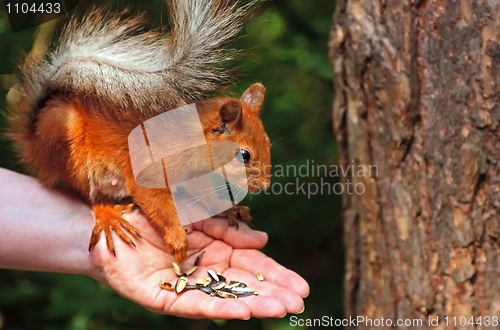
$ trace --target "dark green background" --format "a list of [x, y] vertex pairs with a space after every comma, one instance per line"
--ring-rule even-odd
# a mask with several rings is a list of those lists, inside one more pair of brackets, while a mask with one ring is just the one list
[[[332, 74], [327, 54], [327, 42], [335, 1], [319, 0], [276, 0], [264, 2], [233, 45], [245, 50], [235, 64], [238, 79], [233, 91], [240, 93], [256, 81], [264, 83], [268, 91], [262, 117], [271, 140], [273, 165], [293, 165], [297, 167], [313, 160], [315, 164], [336, 164], [337, 149], [332, 131], [331, 109], [332, 99]], [[234, 321], [192, 320], [155, 314], [122, 298], [104, 285], [84, 276], [4, 270], [0, 270], [0, 329], [235, 329], [290, 329], [290, 316], [280, 319], [254, 319], [245, 322]], [[310, 296], [305, 300], [306, 310], [299, 318], [317, 318], [325, 315], [337, 318], [342, 317], [342, 287], [343, 265], [340, 197], [332, 193], [308, 197], [302, 193], [291, 195], [271, 193], [248, 197], [242, 203], [251, 207], [256, 229], [269, 232], [269, 243], [264, 249], [265, 253], [304, 277], [311, 286]], [[5, 95], [12, 84], [17, 62], [23, 52], [29, 52], [38, 29], [34, 28], [12, 34], [5, 12], [0, 12], [0, 112], [5, 110]], [[155, 24], [165, 21], [166, 7], [164, 1], [150, 0], [132, 6], [147, 11]], [[273, 177], [273, 184], [300, 181], [306, 183], [326, 181], [333, 185], [338, 177]], [[0, 140], [0, 166], [17, 169], [10, 145], [7, 141]], [[0, 118], [0, 132], [5, 129]], [[79, 6], [89, 6], [84, 1]]]

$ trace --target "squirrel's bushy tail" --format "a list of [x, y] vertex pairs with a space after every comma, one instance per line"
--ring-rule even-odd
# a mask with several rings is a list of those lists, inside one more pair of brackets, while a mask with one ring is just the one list
[[75, 16], [66, 23], [59, 38], [41, 59], [28, 55], [20, 67], [21, 73], [20, 81], [8, 94], [10, 132], [21, 145], [27, 134], [32, 133], [40, 103], [53, 93], [61, 93], [81, 98], [90, 98], [112, 104], [119, 108], [142, 112], [147, 117], [184, 103], [201, 99], [220, 90], [228, 78], [228, 72], [223, 66], [235, 54], [221, 46], [238, 33], [250, 9], [258, 0], [250, 0], [240, 7], [236, 2], [225, 0], [168, 0], [171, 31], [167, 34], [157, 31], [144, 31], [144, 16], [135, 16], [126, 11], [116, 14], [107, 9], [92, 9], [82, 16]]

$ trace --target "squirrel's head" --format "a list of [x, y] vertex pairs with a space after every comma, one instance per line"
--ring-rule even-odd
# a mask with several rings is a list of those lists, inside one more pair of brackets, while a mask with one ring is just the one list
[[224, 97], [216, 98], [204, 101], [197, 105], [199, 110], [202, 114], [201, 118], [205, 136], [208, 141], [225, 141], [232, 142], [239, 146], [235, 151], [235, 156], [246, 167], [246, 182], [234, 182], [241, 186], [246, 183], [250, 192], [255, 192], [268, 189], [270, 185], [271, 159], [270, 152], [270, 141], [264, 129], [264, 125], [259, 117], [266, 91], [263, 85], [256, 83], [247, 89], [243, 94], [240, 99]]

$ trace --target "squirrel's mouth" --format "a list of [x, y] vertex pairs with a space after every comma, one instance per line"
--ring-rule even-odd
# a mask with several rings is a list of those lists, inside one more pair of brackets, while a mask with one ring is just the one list
[[257, 180], [247, 180], [249, 181], [248, 186], [248, 191], [251, 193], [257, 193], [261, 191], [266, 191], [270, 186], [270, 181], [268, 180], [263, 180], [260, 182], [255, 181]]

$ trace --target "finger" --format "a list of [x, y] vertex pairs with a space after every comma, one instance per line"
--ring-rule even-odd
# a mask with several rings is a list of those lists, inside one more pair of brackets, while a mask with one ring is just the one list
[[[183, 317], [198, 318], [225, 319], [249, 319], [252, 314], [250, 309], [244, 302], [239, 299], [224, 299], [216, 297], [213, 297], [199, 291], [190, 291], [179, 294], [170, 306], [166, 306], [164, 310], [165, 313]], [[165, 292], [165, 294], [177, 294], [173, 292]]]
[[[282, 287], [270, 282], [264, 281], [262, 282], [258, 281], [254, 274], [244, 270], [232, 268], [223, 273], [229, 281], [233, 280], [243, 282], [249, 287], [254, 288], [258, 295], [252, 296], [248, 296], [248, 301], [246, 296], [244, 301], [248, 303], [252, 310], [252, 312], [255, 310], [265, 312], [265, 308], [270, 310], [266, 313], [272, 314], [264, 317], [284, 317], [287, 312], [295, 314], [303, 312], [304, 304], [302, 297], [300, 296], [294, 291], [288, 288]], [[279, 303], [274, 306], [258, 306], [267, 300], [261, 298], [271, 298], [275, 301], [279, 301]]]
[[264, 295], [253, 295], [245, 297], [239, 298], [238, 299], [247, 304], [251, 311], [252, 317], [261, 318], [283, 318], [287, 313], [287, 309], [285, 305], [281, 299], [277, 298], [270, 294]]
[[268, 237], [265, 232], [254, 230], [248, 227], [248, 225], [244, 223], [239, 222], [239, 228], [237, 229], [233, 226], [230, 227], [226, 219], [216, 218], [210, 218], [193, 224], [195, 229], [204, 233], [216, 239], [222, 240], [235, 248], [250, 249], [260, 249], [267, 243]]
[[268, 257], [260, 251], [247, 249], [249, 250], [234, 250], [230, 263], [230, 267], [244, 270], [252, 274], [256, 274], [259, 270], [264, 276], [265, 281], [268, 281], [277, 285], [291, 290], [295, 292], [299, 295], [304, 298], [309, 295], [309, 286], [305, 280], [299, 275], [281, 265], [271, 258]]

